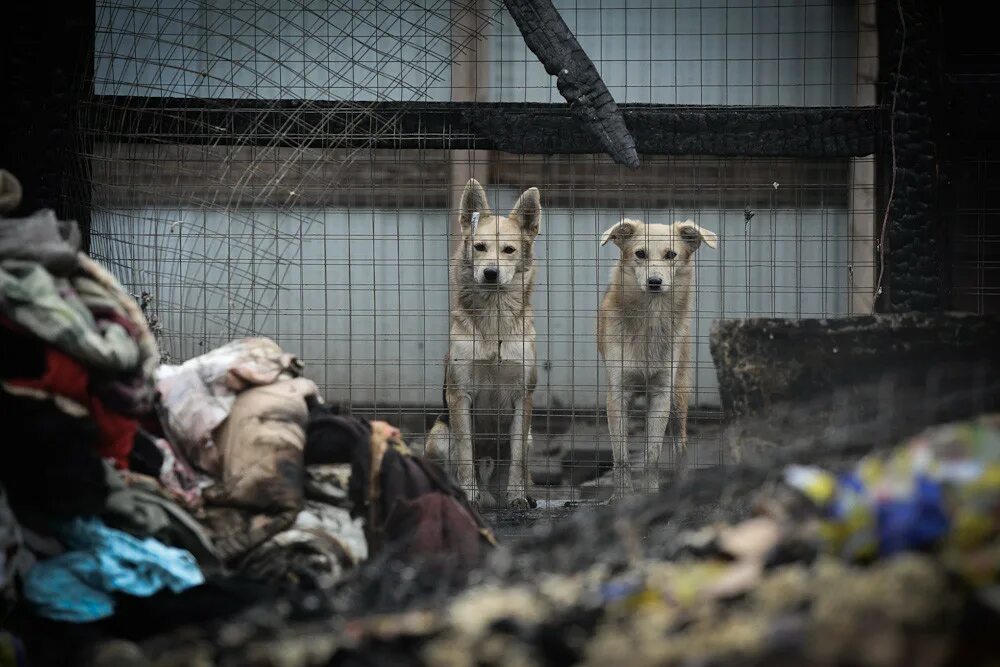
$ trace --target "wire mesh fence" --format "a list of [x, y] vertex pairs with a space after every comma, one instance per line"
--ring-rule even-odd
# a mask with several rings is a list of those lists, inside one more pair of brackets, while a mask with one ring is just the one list
[[[85, 110], [93, 199], [91, 249], [136, 294], [147, 293], [167, 359], [183, 361], [240, 336], [268, 336], [299, 355], [326, 398], [360, 415], [393, 421], [419, 449], [439, 416], [448, 415], [454, 432], [455, 406], [446, 405], [446, 355], [456, 361], [456, 293], [484, 287], [451, 264], [476, 266], [476, 234], [458, 224], [462, 193], [470, 176], [484, 184], [491, 212], [506, 217], [523, 191], [537, 186], [543, 211], [533, 244], [532, 326], [511, 329], [536, 352], [523, 366], [534, 368], [528, 488], [510, 490], [549, 505], [607, 497], [614, 457], [607, 413], [609, 381], [617, 374], [598, 352], [598, 308], [625, 250], [599, 241], [624, 218], [666, 224], [689, 219], [718, 236], [717, 248], [701, 245], [691, 260], [690, 314], [652, 311], [644, 319], [681, 319], [670, 344], [691, 343], [687, 462], [696, 469], [723, 463], [718, 388], [706, 335], [713, 319], [761, 316], [816, 318], [870, 312], [874, 282], [874, 170], [872, 158], [789, 158], [645, 155], [639, 170], [625, 169], [601, 154], [517, 155], [483, 148], [444, 127], [407, 126], [398, 119], [416, 104], [562, 103], [559, 93], [499, 2], [242, 2], [99, 0], [93, 105]], [[742, 106], [849, 106], [873, 103], [872, 3], [829, 0], [786, 2], [575, 1], [555, 3], [620, 104]], [[477, 410], [495, 415], [487, 458], [509, 460], [514, 405], [492, 400], [474, 373], [459, 391], [483, 396]], [[625, 427], [638, 473], [649, 465], [646, 442], [664, 439], [645, 428], [650, 402], [642, 395]], [[664, 337], [647, 334], [632, 342], [647, 351], [666, 349]], [[498, 341], [485, 320], [472, 338], [486, 348]], [[509, 320], [526, 322], [523, 311], [504, 311]], [[239, 122], [219, 126], [213, 110]], [[508, 232], [493, 226], [497, 248]], [[678, 358], [664, 365], [672, 378]]]

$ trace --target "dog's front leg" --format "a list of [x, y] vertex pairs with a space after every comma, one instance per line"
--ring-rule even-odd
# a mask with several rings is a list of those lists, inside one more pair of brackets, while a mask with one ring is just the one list
[[528, 457], [530, 446], [530, 428], [532, 409], [532, 396], [529, 392], [514, 398], [514, 413], [510, 431], [511, 441], [511, 464], [507, 492], [509, 506], [513, 509], [527, 509], [531, 506], [528, 497], [528, 489], [530, 481], [530, 473], [528, 467]]
[[670, 412], [671, 402], [671, 390], [661, 390], [649, 393], [647, 403], [645, 457], [643, 475], [643, 492], [654, 493], [659, 490], [660, 470], [659, 468], [665, 434]]
[[607, 395], [607, 409], [609, 426], [613, 455], [613, 481], [614, 487], [612, 499], [617, 499], [633, 492], [633, 488], [628, 447], [627, 401], [625, 393], [620, 384], [612, 382]]
[[468, 495], [473, 502], [477, 502], [475, 467], [473, 454], [471, 408], [472, 400], [471, 396], [463, 391], [448, 392], [448, 400], [453, 442], [451, 448], [451, 456], [458, 483]]

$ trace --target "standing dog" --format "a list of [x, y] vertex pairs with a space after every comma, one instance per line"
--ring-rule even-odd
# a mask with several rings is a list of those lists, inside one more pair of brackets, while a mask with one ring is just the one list
[[540, 227], [541, 206], [538, 188], [525, 190], [507, 217], [491, 214], [484, 189], [475, 179], [470, 179], [463, 193], [460, 215], [462, 242], [452, 258], [450, 270], [450, 342], [445, 364], [444, 394], [449, 413], [438, 418], [428, 436], [425, 453], [451, 467], [460, 484], [483, 510], [502, 505], [527, 509], [529, 474], [526, 462], [531, 440], [530, 428], [533, 394], [536, 385], [535, 336], [531, 298], [535, 277], [533, 244]]
[[602, 246], [613, 240], [621, 254], [598, 312], [598, 347], [605, 365], [608, 380], [607, 409], [613, 452], [614, 499], [633, 491], [628, 444], [628, 409], [636, 395], [646, 395], [646, 443], [643, 487], [646, 491], [659, 489], [659, 461], [671, 406], [677, 419], [675, 457], [681, 469], [686, 466], [686, 424], [691, 375], [691, 346], [690, 332], [691, 298], [694, 281], [694, 254], [703, 242], [715, 249], [718, 235], [689, 221], [670, 224], [645, 224], [640, 221], [626, 219], [606, 231], [601, 238]]

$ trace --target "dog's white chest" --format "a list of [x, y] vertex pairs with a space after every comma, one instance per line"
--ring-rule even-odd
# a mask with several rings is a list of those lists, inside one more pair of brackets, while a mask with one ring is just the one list
[[535, 351], [533, 343], [525, 339], [509, 340], [497, 339], [453, 338], [451, 342], [451, 360], [456, 363], [467, 363], [504, 365], [508, 364], [521, 365], [534, 362]]

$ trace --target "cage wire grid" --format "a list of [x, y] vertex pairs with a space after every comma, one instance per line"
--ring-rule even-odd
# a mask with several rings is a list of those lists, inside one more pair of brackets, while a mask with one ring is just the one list
[[[136, 296], [146, 292], [165, 359], [175, 364], [242, 336], [268, 336], [301, 358], [326, 399], [357, 415], [394, 422], [418, 451], [443, 404], [444, 359], [449, 347], [449, 257], [461, 243], [457, 206], [469, 176], [486, 186], [492, 211], [505, 216], [521, 191], [538, 186], [543, 210], [535, 252], [534, 320], [538, 378], [533, 404], [530, 494], [545, 507], [606, 497], [612, 456], [605, 405], [607, 375], [596, 348], [597, 308], [619, 254], [613, 244], [601, 248], [600, 234], [626, 216], [653, 223], [690, 219], [718, 234], [719, 247], [697, 250], [689, 337], [693, 346], [688, 448], [690, 466], [723, 464], [718, 391], [707, 339], [712, 319], [760, 316], [814, 318], [870, 312], [874, 269], [874, 170], [872, 158], [811, 159], [644, 155], [639, 170], [622, 168], [601, 154], [517, 155], [481, 148], [417, 128], [400, 137], [398, 119], [410, 106], [428, 103], [564, 103], [499, 0], [400, 2], [345, 0], [329, 3], [294, 1], [98, 0], [95, 48], [95, 103], [85, 111], [93, 196], [91, 249]], [[555, 5], [595, 63], [618, 104], [715, 106], [849, 106], [873, 103], [872, 3], [831, 0], [602, 0], [562, 0]], [[628, 423], [638, 483], [646, 439], [641, 400]], [[211, 113], [191, 116], [191, 101], [234, 112], [244, 121], [239, 132], [213, 124]], [[161, 132], [152, 137], [134, 122], [136, 109], [157, 118]], [[668, 436], [661, 467], [671, 468]]]

